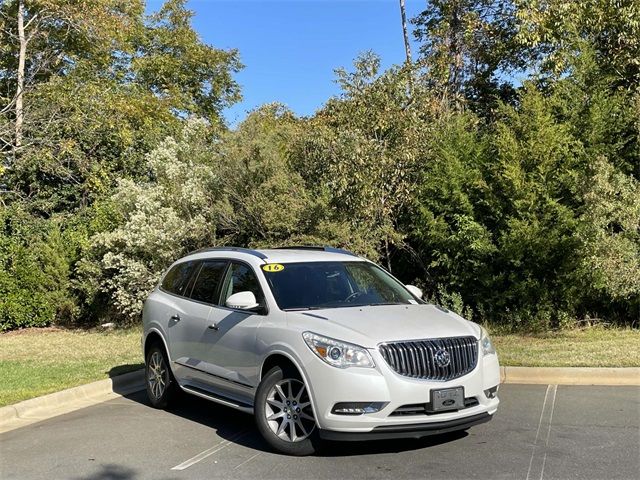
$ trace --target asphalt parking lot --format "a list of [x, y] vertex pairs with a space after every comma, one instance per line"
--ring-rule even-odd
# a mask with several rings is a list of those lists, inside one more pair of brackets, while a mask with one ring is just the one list
[[106, 402], [0, 435], [1, 479], [202, 479], [206, 478], [297, 479], [311, 478], [332, 479], [392, 478], [465, 479], [633, 479], [640, 478], [640, 387], [555, 386], [537, 385], [502, 385], [500, 393], [502, 404], [495, 418], [464, 433], [414, 440], [329, 444], [317, 456], [301, 458], [287, 457], [270, 452], [254, 428], [252, 417], [197, 398], [187, 398], [180, 407], [170, 412], [155, 410], [147, 405], [144, 392]]

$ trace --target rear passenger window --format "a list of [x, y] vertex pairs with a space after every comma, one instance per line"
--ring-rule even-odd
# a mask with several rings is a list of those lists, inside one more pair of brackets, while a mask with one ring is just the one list
[[191, 292], [191, 299], [208, 303], [216, 303], [217, 301], [216, 294], [227, 263], [226, 261], [206, 261], [203, 262]]
[[185, 262], [175, 265], [165, 276], [160, 287], [166, 291], [178, 295], [183, 295], [188, 283], [189, 278], [192, 272], [195, 263], [191, 261], [189, 262]]

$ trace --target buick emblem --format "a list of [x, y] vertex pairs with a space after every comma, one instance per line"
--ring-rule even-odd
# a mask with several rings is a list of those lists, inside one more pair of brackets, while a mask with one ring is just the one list
[[450, 357], [449, 353], [445, 350], [443, 349], [439, 349], [441, 350], [436, 351], [434, 355], [434, 358], [436, 365], [443, 368], [449, 366], [450, 362]]

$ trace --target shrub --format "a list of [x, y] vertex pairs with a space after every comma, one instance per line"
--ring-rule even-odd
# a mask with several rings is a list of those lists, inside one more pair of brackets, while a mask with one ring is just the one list
[[53, 219], [45, 220], [32, 217], [17, 204], [9, 208], [5, 208], [0, 214], [0, 331], [26, 327], [46, 326], [56, 321], [69, 321], [78, 313], [69, 288], [69, 260], [64, 239], [57, 221]]

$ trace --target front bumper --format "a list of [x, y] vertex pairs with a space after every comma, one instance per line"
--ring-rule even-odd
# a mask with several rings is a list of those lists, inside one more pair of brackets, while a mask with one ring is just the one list
[[[388, 438], [417, 437], [463, 429], [491, 419], [499, 404], [498, 397], [488, 398], [484, 391], [500, 385], [500, 377], [497, 355], [480, 356], [474, 370], [459, 378], [449, 381], [435, 381], [405, 377], [392, 370], [376, 349], [370, 351], [376, 365], [375, 368], [353, 368], [340, 369], [326, 364], [311, 352], [303, 362], [317, 423], [323, 438], [336, 438], [340, 436], [347, 440], [351, 433], [359, 439], [368, 438]], [[463, 386], [465, 398], [478, 400], [467, 408], [439, 413], [398, 414], [398, 409], [403, 406], [426, 404], [430, 401], [432, 390]], [[378, 412], [358, 415], [345, 415], [331, 412], [334, 405], [342, 402], [383, 402], [387, 405]]]
[[319, 434], [322, 439], [336, 441], [352, 441], [375, 440], [407, 438], [413, 438], [417, 439], [425, 436], [442, 434], [456, 431], [465, 430], [473, 426], [488, 422], [493, 418], [487, 413], [481, 413], [470, 417], [466, 417], [447, 421], [438, 421], [426, 423], [399, 425], [384, 425], [376, 427], [372, 430], [367, 432], [357, 432], [335, 431], [319, 429]]

